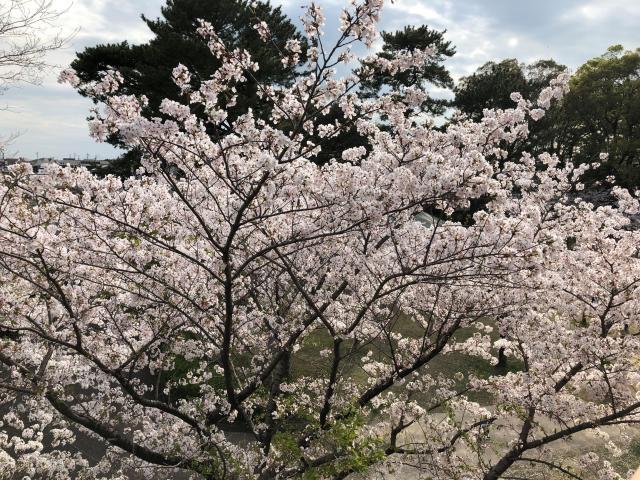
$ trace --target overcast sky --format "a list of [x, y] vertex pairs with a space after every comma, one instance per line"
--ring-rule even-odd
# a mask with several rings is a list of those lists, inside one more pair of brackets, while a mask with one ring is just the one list
[[[408, 24], [427, 24], [432, 27], [447, 30], [447, 37], [457, 48], [457, 55], [447, 63], [455, 78], [468, 74], [487, 61], [514, 58], [527, 62], [542, 58], [552, 58], [575, 69], [586, 60], [604, 52], [609, 45], [621, 44], [630, 49], [640, 47], [640, 0], [397, 0], [392, 4], [387, 2], [381, 20], [380, 29], [394, 30]], [[0, 113], [0, 136], [21, 132], [7, 152], [31, 158], [37, 155], [61, 157], [70, 155], [108, 157], [117, 156], [117, 151], [108, 145], [95, 143], [88, 135], [85, 119], [91, 104], [69, 87], [56, 84], [57, 73], [51, 71], [40, 86], [26, 86], [10, 89], [0, 100], [8, 108]], [[68, 31], [79, 30], [68, 48], [53, 54], [50, 61], [63, 66], [68, 65], [76, 52], [89, 45], [127, 40], [131, 43], [145, 42], [149, 37], [149, 32], [139, 16], [143, 13], [149, 17], [157, 17], [165, 0], [74, 0], [62, 19], [62, 27]], [[336, 20], [344, 1], [332, 0], [316, 0], [326, 9], [327, 31], [337, 28]], [[297, 24], [303, 1], [287, 0], [281, 2], [285, 11]], [[62, 9], [69, 4], [69, 0], [52, 0]]]

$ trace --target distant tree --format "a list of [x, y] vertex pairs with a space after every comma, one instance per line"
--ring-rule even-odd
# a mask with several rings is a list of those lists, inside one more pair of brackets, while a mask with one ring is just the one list
[[[590, 60], [580, 67], [570, 82], [571, 91], [563, 100], [548, 110], [544, 117], [530, 125], [530, 135], [525, 143], [519, 142], [511, 146], [510, 154], [525, 150], [535, 154], [542, 151], [554, 152], [564, 162], [585, 163], [598, 161], [601, 153], [608, 154], [608, 161], [600, 168], [589, 173], [585, 178], [587, 185], [599, 185], [610, 175], [615, 175], [618, 183], [630, 187], [640, 186], [640, 49], [626, 52], [620, 44], [609, 48], [606, 53]], [[514, 104], [510, 97], [512, 92], [519, 92], [525, 98], [534, 100], [551, 79], [567, 68], [552, 60], [542, 60], [529, 65], [522, 64], [513, 58], [498, 63], [488, 62], [471, 75], [462, 79], [455, 90], [456, 95], [455, 106], [473, 120], [481, 119], [485, 108], [512, 108]]]
[[[548, 87], [551, 81], [560, 74], [567, 71], [567, 67], [558, 63], [554, 59], [539, 60], [528, 65], [515, 59], [506, 59], [499, 62], [487, 62], [470, 75], [461, 79], [454, 89], [455, 99], [452, 103], [465, 117], [477, 122], [482, 119], [485, 109], [508, 109], [516, 107], [516, 102], [511, 98], [514, 92], [521, 94], [523, 98], [536, 100], [544, 88]], [[512, 141], [502, 143], [501, 147], [506, 153], [505, 158], [518, 159], [524, 151], [534, 155], [544, 152], [557, 153], [563, 144], [557, 140], [566, 137], [567, 123], [560, 113], [558, 103], [554, 103], [547, 108], [544, 117], [528, 123], [528, 136], [522, 136]], [[485, 196], [471, 201], [469, 207], [455, 212], [452, 217], [464, 223], [473, 222], [473, 213], [486, 207], [489, 196]], [[429, 213], [439, 214], [439, 211]]]
[[55, 8], [51, 0], [11, 0], [0, 3], [0, 92], [17, 82], [37, 83], [41, 81], [43, 71], [50, 65], [46, 60], [46, 54], [63, 46], [69, 38], [61, 33], [55, 26], [62, 12]]
[[[444, 65], [446, 59], [452, 57], [457, 51], [450, 41], [445, 40], [446, 30], [440, 31], [429, 28], [426, 24], [418, 27], [407, 26], [402, 30], [391, 32], [382, 32], [381, 37], [384, 42], [382, 50], [377, 57], [387, 60], [393, 60], [399, 52], [410, 52], [431, 48], [433, 52], [429, 61], [423, 64], [413, 66], [405, 71], [390, 73], [382, 70], [377, 66], [365, 61], [362, 65], [371, 67], [374, 72], [363, 84], [362, 92], [365, 97], [374, 97], [386, 90], [401, 93], [408, 87], [416, 87], [424, 90], [428, 87], [451, 89], [455, 86], [450, 73]], [[438, 115], [443, 114], [448, 104], [447, 100], [428, 97], [421, 106], [421, 110]]]
[[[383, 42], [382, 52], [361, 62], [360, 74], [366, 69], [371, 70], [367, 76], [363, 75], [358, 94], [360, 98], [376, 98], [385, 93], [393, 93], [397, 98], [401, 98], [408, 87], [414, 87], [422, 91], [431, 88], [452, 89], [454, 85], [453, 79], [444, 64], [446, 60], [454, 55], [456, 50], [450, 41], [445, 40], [445, 31], [438, 31], [423, 25], [418, 27], [407, 26], [402, 30], [380, 33]], [[354, 124], [347, 122], [339, 108], [332, 108], [329, 113], [322, 118], [322, 123], [331, 123], [338, 122], [346, 126], [344, 132], [327, 142], [317, 137], [313, 139], [322, 146], [322, 151], [316, 160], [320, 163], [325, 163], [334, 158], [340, 160], [342, 151], [355, 147], [367, 145], [366, 139], [357, 132]], [[431, 49], [432, 53], [428, 60], [400, 71], [389, 72], [380, 66], [386, 62], [394, 60], [398, 55], [425, 50]], [[450, 102], [447, 100], [429, 96], [416, 108], [410, 109], [410, 113], [427, 113], [431, 115], [443, 115]]]
[[608, 162], [599, 170], [598, 175], [591, 175], [594, 180], [601, 180], [604, 175], [614, 174], [618, 182], [630, 187], [640, 185], [640, 49], [625, 51], [621, 44], [609, 48], [605, 54], [590, 60], [580, 67], [571, 81], [571, 91], [563, 103], [564, 115], [573, 127], [565, 143], [566, 155], [578, 163], [597, 161], [600, 153], [608, 154]]
[[[554, 59], [539, 60], [528, 65], [513, 59], [506, 59], [499, 62], [487, 62], [471, 75], [462, 78], [456, 87], [454, 105], [468, 117], [476, 121], [482, 118], [484, 109], [502, 109], [513, 108], [515, 104], [511, 97], [512, 93], [517, 92], [527, 99], [536, 99], [542, 90], [547, 87], [552, 79], [567, 71], [567, 67], [558, 63]], [[564, 132], [565, 126], [558, 114], [558, 106], [554, 105], [543, 118], [530, 125], [530, 135], [526, 140], [526, 145], [519, 141], [509, 147], [512, 153], [525, 150], [534, 152], [543, 151], [556, 151], [558, 135], [560, 131]]]
[[484, 109], [500, 108], [502, 109], [514, 107], [510, 96], [512, 92], [519, 92], [526, 96], [529, 92], [529, 86], [526, 78], [524, 65], [515, 59], [506, 59], [497, 63], [492, 61], [484, 64], [471, 75], [462, 78], [455, 89], [455, 106], [462, 112], [474, 120], [482, 118]]
[[[65, 35], [55, 26], [63, 11], [54, 8], [53, 2], [49, 0], [9, 0], [0, 3], [0, 94], [15, 84], [26, 83], [39, 84], [43, 73], [50, 65], [46, 59], [48, 53], [60, 48], [69, 40], [70, 36]], [[19, 134], [17, 131], [0, 136], [0, 152], [4, 152], [7, 147]]]
[[[99, 45], [87, 48], [78, 54], [72, 65], [80, 80], [79, 91], [84, 95], [83, 85], [99, 80], [108, 69], [117, 70], [123, 77], [121, 92], [138, 96], [145, 94], [149, 101], [146, 111], [151, 116], [165, 117], [160, 110], [161, 101], [166, 98], [177, 101], [183, 100], [182, 94], [172, 80], [172, 70], [181, 63], [190, 70], [192, 87], [197, 90], [222, 64], [220, 60], [211, 56], [206, 41], [196, 31], [200, 20], [208, 21], [230, 50], [238, 48], [247, 50], [260, 67], [246, 82], [238, 86], [237, 97], [234, 103], [226, 102], [227, 121], [220, 125], [209, 125], [210, 134], [215, 135], [227, 133], [233, 120], [250, 109], [260, 117], [266, 116], [265, 104], [257, 95], [259, 83], [286, 85], [293, 81], [299, 61], [304, 61], [305, 41], [291, 22], [282, 12], [280, 7], [273, 8], [268, 2], [257, 2], [253, 4], [245, 0], [168, 0], [161, 12], [163, 17], [153, 20], [142, 15], [143, 20], [155, 36], [147, 44], [131, 45], [127, 42]], [[285, 65], [280, 60], [280, 52], [284, 50], [287, 40], [298, 40], [301, 44], [300, 60]], [[116, 168], [121, 173], [129, 173], [138, 163], [140, 157], [133, 152], [123, 156]], [[269, 42], [263, 42], [256, 28], [259, 19], [269, 24], [270, 36]], [[206, 119], [204, 108], [191, 106], [201, 119]], [[124, 146], [116, 136], [110, 138], [109, 142], [117, 146]]]

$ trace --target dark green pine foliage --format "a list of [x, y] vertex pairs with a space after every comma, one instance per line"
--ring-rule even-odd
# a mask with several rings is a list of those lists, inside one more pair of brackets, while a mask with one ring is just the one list
[[[402, 92], [404, 88], [415, 86], [426, 90], [434, 86], [439, 88], [452, 89], [454, 85], [452, 77], [444, 64], [447, 58], [452, 57], [456, 52], [455, 48], [450, 41], [446, 41], [444, 37], [446, 31], [439, 31], [431, 29], [425, 25], [417, 27], [407, 26], [402, 30], [394, 32], [382, 32], [381, 36], [384, 42], [382, 50], [377, 56], [387, 59], [392, 59], [401, 51], [412, 51], [429, 47], [434, 48], [434, 54], [426, 65], [412, 68], [406, 71], [392, 75], [388, 73], [379, 71], [373, 66], [374, 72], [371, 78], [364, 82], [362, 88], [362, 94], [367, 97], [374, 97], [385, 92]], [[443, 114], [448, 105], [447, 100], [430, 98], [422, 105], [422, 111], [437, 115]]]
[[482, 118], [484, 109], [501, 108], [499, 109], [513, 108], [516, 104], [510, 99], [511, 92], [519, 92], [528, 99], [529, 89], [523, 65], [515, 59], [507, 59], [497, 63], [491, 61], [478, 68], [472, 75], [462, 78], [455, 89], [455, 98], [454, 105], [472, 119], [476, 121]]
[[[186, 65], [192, 74], [192, 86], [197, 89], [200, 82], [209, 78], [220, 66], [220, 62], [210, 53], [205, 40], [196, 32], [200, 19], [210, 22], [216, 32], [230, 49], [239, 48], [246, 49], [261, 66], [246, 83], [238, 86], [237, 105], [228, 108], [228, 121], [220, 127], [209, 126], [212, 135], [228, 131], [231, 121], [251, 108], [257, 116], [264, 117], [269, 113], [257, 95], [257, 83], [287, 85], [295, 78], [297, 66], [282, 66], [278, 49], [282, 50], [287, 40], [294, 38], [301, 41], [304, 53], [306, 43], [296, 28], [282, 12], [280, 7], [274, 8], [267, 2], [258, 2], [254, 9], [247, 0], [167, 0], [167, 4], [161, 9], [162, 17], [154, 20], [141, 16], [143, 20], [155, 36], [147, 44], [131, 45], [126, 42], [89, 47], [78, 53], [72, 65], [83, 83], [99, 79], [102, 72], [111, 69], [117, 70], [125, 77], [121, 90], [123, 94], [146, 95], [149, 100], [148, 114], [160, 117], [159, 107], [162, 99], [184, 100], [172, 79], [172, 70], [179, 64]], [[114, 166], [116, 174], [129, 175], [139, 163], [140, 153], [133, 151], [126, 153]], [[253, 28], [259, 19], [266, 21], [272, 34], [272, 41], [264, 43]], [[116, 137], [108, 141], [117, 146], [122, 146]], [[202, 119], [206, 118], [202, 111], [194, 110]]]
[[[455, 54], [455, 47], [443, 37], [447, 31], [436, 31], [423, 24], [421, 27], [408, 26], [397, 32], [381, 32], [384, 43], [379, 56], [390, 60], [399, 52], [433, 47], [435, 51], [431, 59], [424, 68], [415, 68], [393, 75], [381, 71], [370, 64], [363, 62], [363, 66], [367, 66], [373, 70], [372, 75], [362, 82], [358, 94], [363, 98], [374, 98], [386, 93], [402, 93], [404, 88], [415, 86], [425, 89], [433, 87], [453, 89], [453, 81], [449, 72], [444, 65], [445, 60]], [[321, 145], [322, 151], [315, 161], [325, 163], [333, 159], [340, 160], [341, 152], [346, 149], [361, 146], [368, 146], [367, 140], [359, 135], [353, 123], [345, 120], [339, 108], [333, 108], [329, 114], [320, 119], [318, 123], [331, 123], [338, 121], [345, 125], [345, 130], [336, 138], [325, 140], [314, 138], [315, 142]], [[417, 112], [413, 111], [406, 113], [411, 114], [425, 112], [436, 116], [444, 114], [449, 102], [444, 99], [428, 98]]]
[[488, 62], [479, 68], [472, 75], [462, 78], [455, 89], [455, 106], [474, 120], [482, 119], [482, 110], [496, 108], [501, 109], [512, 108], [516, 105], [511, 98], [511, 93], [519, 91], [526, 99], [535, 100], [543, 88], [547, 87], [551, 80], [567, 70], [566, 66], [559, 64], [551, 59], [537, 61], [529, 65], [519, 62], [515, 59], [506, 59], [499, 62]]

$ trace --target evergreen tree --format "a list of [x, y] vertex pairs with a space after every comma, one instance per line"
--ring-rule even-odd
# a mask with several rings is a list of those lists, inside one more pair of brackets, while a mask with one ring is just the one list
[[[550, 84], [551, 80], [567, 70], [567, 67], [558, 63], [553, 59], [539, 60], [528, 65], [513, 59], [506, 59], [499, 62], [487, 62], [471, 75], [462, 78], [455, 89], [454, 106], [472, 120], [477, 121], [482, 118], [484, 109], [506, 109], [515, 107], [515, 103], [511, 98], [511, 93], [518, 92], [526, 99], [535, 101], [542, 90]], [[515, 142], [507, 148], [510, 158], [517, 158], [518, 154], [525, 150], [534, 154], [538, 152], [546, 151], [560, 153], [563, 143], [562, 139], [566, 138], [568, 126], [564, 115], [560, 113], [558, 104], [554, 104], [546, 113], [544, 117], [535, 122], [530, 122], [530, 136], [524, 141]]]
[[[576, 163], [599, 162], [601, 152], [608, 154], [608, 161], [585, 177], [587, 185], [600, 186], [609, 175], [615, 175], [617, 182], [627, 187], [637, 187], [640, 182], [640, 49], [626, 52], [621, 45], [609, 47], [606, 53], [588, 61], [577, 70], [570, 83], [570, 91], [563, 100], [548, 110], [543, 118], [536, 122], [530, 122], [530, 137], [525, 141], [511, 145], [509, 152], [516, 155], [524, 150], [534, 154], [543, 151], [557, 154], [562, 161], [570, 160]], [[542, 60], [529, 65], [522, 64], [513, 58], [497, 62], [488, 62], [471, 75], [462, 79], [456, 88], [454, 105], [467, 116], [476, 121], [481, 118], [485, 108], [511, 108], [516, 106], [510, 97], [512, 92], [519, 92], [527, 99], [535, 101], [542, 89], [549, 85], [549, 81], [567, 68], [552, 60]]]
[[[172, 70], [179, 64], [183, 64], [191, 71], [194, 88], [198, 88], [201, 82], [208, 79], [220, 66], [220, 62], [210, 54], [207, 43], [196, 31], [200, 19], [209, 22], [228, 47], [246, 49], [261, 68], [245, 83], [238, 86], [236, 105], [227, 107], [228, 121], [219, 128], [226, 131], [211, 131], [212, 135], [227, 133], [231, 122], [250, 108], [259, 116], [265, 117], [264, 103], [257, 96], [257, 83], [287, 85], [294, 79], [298, 65], [282, 65], [279, 54], [288, 39], [299, 39], [306, 51], [306, 43], [293, 24], [282, 12], [280, 7], [273, 8], [268, 2], [258, 2], [252, 5], [246, 0], [167, 0], [167, 4], [161, 10], [162, 17], [155, 20], [142, 16], [143, 20], [155, 36], [148, 43], [133, 45], [125, 42], [89, 47], [78, 53], [72, 66], [83, 83], [99, 79], [104, 70], [113, 69], [119, 71], [125, 79], [121, 90], [123, 94], [145, 95], [149, 98], [148, 115], [162, 117], [159, 107], [162, 99], [182, 100], [180, 92], [172, 80]], [[113, 171], [125, 175], [130, 174], [139, 162], [140, 152], [131, 151], [121, 157]], [[267, 21], [271, 34], [270, 42], [263, 42], [253, 27], [259, 20]], [[121, 147], [120, 141], [112, 136], [110, 143]]]
[[628, 187], [636, 187], [640, 185], [640, 49], [626, 52], [620, 44], [609, 48], [606, 53], [590, 60], [580, 67], [571, 81], [571, 90], [562, 106], [567, 120], [573, 127], [570, 131], [565, 143], [566, 155], [571, 157], [577, 163], [598, 161], [600, 154], [605, 152], [608, 156], [608, 161], [599, 169], [591, 173], [592, 180], [601, 181], [608, 175], [615, 175], [618, 183]]
[[[402, 30], [391, 32], [382, 32], [381, 36], [384, 42], [382, 50], [377, 57], [389, 60], [393, 59], [399, 52], [423, 49], [430, 47], [434, 50], [430, 61], [424, 65], [393, 74], [382, 71], [364, 61], [363, 65], [374, 68], [374, 73], [367, 81], [363, 83], [362, 94], [369, 97], [376, 96], [385, 91], [391, 91], [401, 94], [406, 87], [418, 87], [425, 89], [430, 86], [448, 89], [452, 89], [454, 85], [453, 79], [444, 65], [446, 59], [452, 57], [456, 52], [455, 48], [450, 41], [445, 40], [445, 31], [438, 31], [423, 25], [418, 27], [407, 26]], [[447, 100], [428, 98], [422, 106], [422, 111], [437, 115], [443, 114], [448, 104]]]
[[[407, 87], [418, 87], [424, 89], [435, 86], [439, 88], [452, 89], [454, 85], [452, 78], [444, 63], [447, 59], [455, 54], [455, 48], [450, 41], [445, 40], [445, 31], [438, 31], [423, 25], [419, 27], [407, 26], [402, 30], [380, 33], [384, 42], [381, 53], [376, 54], [382, 59], [393, 60], [398, 53], [420, 50], [430, 47], [434, 50], [430, 61], [420, 67], [415, 67], [392, 74], [384, 71], [372, 62], [363, 61], [361, 66], [372, 69], [371, 75], [362, 81], [359, 92], [360, 98], [373, 98], [385, 93], [393, 93], [401, 97]], [[333, 123], [337, 121], [345, 126], [345, 131], [336, 138], [326, 141], [316, 137], [312, 140], [323, 148], [317, 160], [320, 164], [335, 159], [340, 160], [342, 151], [359, 146], [368, 147], [366, 140], [356, 131], [355, 122], [346, 121], [340, 109], [334, 107], [329, 113], [321, 118], [321, 123]], [[417, 111], [406, 112], [410, 114], [425, 113], [436, 116], [444, 114], [449, 104], [448, 100], [429, 97]]]

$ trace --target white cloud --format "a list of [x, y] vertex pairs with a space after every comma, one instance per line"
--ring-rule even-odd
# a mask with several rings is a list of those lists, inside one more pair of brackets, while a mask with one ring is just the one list
[[576, 8], [566, 13], [563, 17], [564, 22], [574, 22], [576, 15], [579, 19], [593, 23], [602, 23], [610, 21], [613, 17], [618, 19], [633, 18], [637, 21], [640, 14], [640, 2], [633, 0], [595, 0], [597, 1], [584, 2]]
[[20, 132], [19, 136], [8, 150], [28, 156], [43, 155], [63, 156], [75, 152], [82, 155], [86, 152], [103, 156], [113, 156], [117, 151], [107, 144], [97, 144], [88, 135], [86, 120], [91, 103], [77, 94], [68, 85], [58, 85], [57, 80], [59, 69], [68, 66], [75, 56], [75, 52], [83, 50], [85, 46], [98, 43], [119, 42], [126, 39], [131, 43], [141, 43], [151, 38], [150, 32], [140, 18], [141, 12], [155, 18], [159, 13], [162, 0], [125, 1], [109, 0], [76, 0], [70, 4], [68, 0], [53, 0], [53, 7], [62, 13], [56, 26], [43, 34], [52, 35], [58, 30], [64, 35], [76, 32], [66, 48], [53, 52], [48, 57], [48, 62], [56, 66], [47, 72], [40, 87], [27, 86], [10, 89], [0, 100], [0, 104], [9, 106], [9, 110], [0, 114], [0, 138], [11, 132]]
[[411, 19], [411, 22], [419, 21], [424, 22], [436, 22], [441, 23], [444, 19], [441, 13], [430, 7], [424, 3], [418, 2], [414, 0], [399, 0], [388, 4], [387, 10], [396, 10], [406, 14], [408, 19]]

